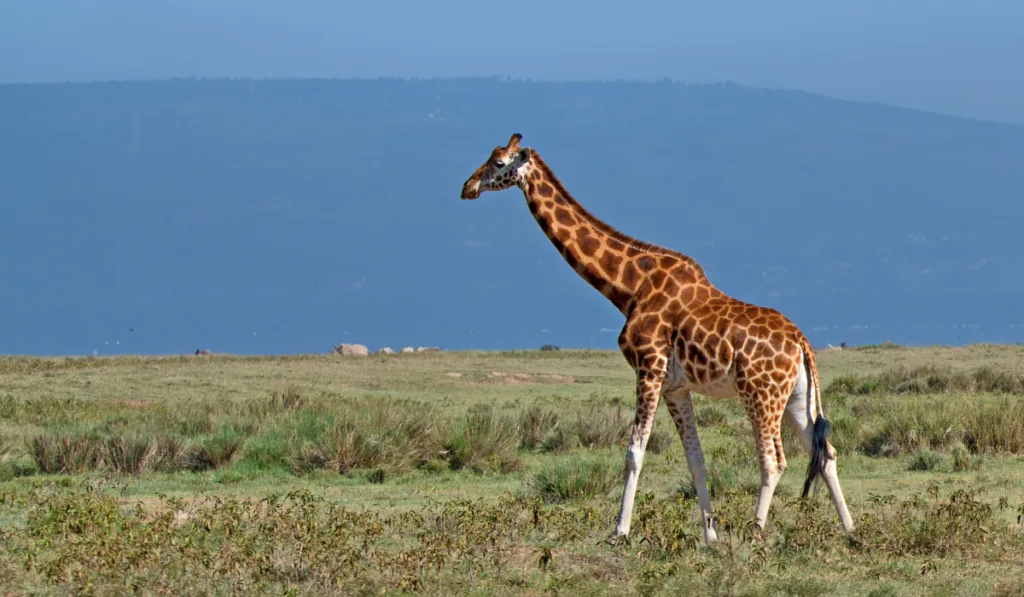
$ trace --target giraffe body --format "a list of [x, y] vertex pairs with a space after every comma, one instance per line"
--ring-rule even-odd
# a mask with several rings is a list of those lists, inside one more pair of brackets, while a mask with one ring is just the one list
[[616, 536], [628, 535], [639, 475], [659, 400], [664, 400], [682, 441], [702, 511], [705, 541], [716, 540], [712, 509], [706, 485], [706, 467], [693, 413], [691, 392], [718, 398], [740, 397], [753, 428], [761, 471], [761, 489], [755, 515], [758, 525], [763, 527], [776, 485], [786, 467], [781, 438], [782, 420], [793, 428], [812, 457], [803, 494], [817, 475], [823, 476], [844, 529], [851, 533], [853, 526], [836, 474], [836, 451], [827, 440], [828, 422], [823, 416], [817, 370], [811, 345], [799, 328], [778, 311], [740, 301], [712, 286], [699, 263], [686, 255], [629, 237], [591, 215], [569, 194], [535, 150], [519, 147], [520, 135], [515, 134], [506, 147], [498, 147], [463, 185], [462, 199], [476, 199], [483, 192], [519, 186], [539, 226], [570, 266], [588, 283], [614, 304], [627, 319], [617, 341], [624, 356], [636, 373], [636, 416], [626, 456], [627, 472]]

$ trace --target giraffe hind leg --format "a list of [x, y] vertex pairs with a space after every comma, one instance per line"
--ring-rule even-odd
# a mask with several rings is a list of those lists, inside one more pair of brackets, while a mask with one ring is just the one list
[[786, 466], [786, 462], [781, 442], [781, 424], [785, 400], [776, 398], [770, 391], [763, 390], [743, 401], [755, 434], [755, 444], [760, 462], [761, 476], [761, 485], [755, 509], [755, 519], [759, 528], [764, 528], [775, 490]]
[[836, 463], [836, 452], [827, 439], [829, 429], [827, 420], [817, 412], [815, 404], [807, 390], [806, 376], [802, 374], [787, 402], [784, 418], [788, 426], [796, 432], [802, 445], [811, 457], [808, 474], [803, 490], [803, 497], [807, 495], [811, 481], [820, 474], [825, 483], [844, 530], [848, 533], [852, 532], [854, 527], [838, 478]]
[[709, 544], [717, 540], [717, 535], [713, 523], [713, 512], [708, 491], [706, 464], [698, 434], [692, 403], [691, 392], [684, 390], [673, 390], [665, 391], [664, 399], [670, 415], [675, 423], [684, 447], [685, 454], [700, 506], [705, 543]]

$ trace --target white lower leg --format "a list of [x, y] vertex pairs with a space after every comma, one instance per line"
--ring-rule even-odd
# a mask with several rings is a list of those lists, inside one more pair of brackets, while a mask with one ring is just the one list
[[627, 474], [618, 521], [615, 532], [615, 537], [629, 535], [632, 514], [639, 476], [643, 462], [646, 440], [639, 443], [632, 443], [627, 450], [626, 459]]
[[847, 533], [851, 533], [854, 529], [852, 518], [848, 510], [842, 490], [839, 483], [837, 471], [837, 461], [832, 457], [826, 464], [823, 476], [839, 518], [844, 529]]
[[704, 534], [705, 542], [709, 544], [717, 540], [717, 534], [713, 526], [713, 513], [706, 481], [706, 472], [704, 468], [703, 458], [701, 458], [700, 469], [696, 470], [691, 463], [691, 471], [698, 496], [702, 517], [702, 526]]
[[773, 473], [767, 474], [762, 474], [762, 481], [759, 496], [756, 505], [755, 518], [759, 527], [764, 528], [771, 501], [777, 485], [782, 475], [782, 470], [777, 470]]
[[[652, 429], [661, 391], [664, 369], [658, 371], [637, 371], [637, 412], [626, 456], [627, 472], [618, 521], [614, 537], [628, 536], [638, 481], [643, 463], [646, 446]], [[667, 359], [653, 359], [664, 367]]]
[[717, 535], [713, 526], [713, 513], [706, 480], [707, 476], [705, 460], [697, 433], [696, 425], [692, 415], [692, 406], [691, 409], [691, 416], [683, 425], [684, 447], [688, 464], [698, 497], [702, 516], [702, 525], [706, 544], [717, 540]]

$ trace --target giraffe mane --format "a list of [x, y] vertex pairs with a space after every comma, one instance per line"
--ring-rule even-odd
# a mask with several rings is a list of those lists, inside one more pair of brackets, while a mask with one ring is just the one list
[[574, 208], [584, 217], [590, 221], [597, 229], [627, 246], [655, 256], [666, 256], [678, 258], [694, 269], [702, 277], [706, 277], [703, 267], [693, 258], [680, 252], [632, 237], [622, 232], [593, 215], [580, 203], [569, 192], [536, 150], [530, 148], [532, 161], [559, 194], [574, 204]]

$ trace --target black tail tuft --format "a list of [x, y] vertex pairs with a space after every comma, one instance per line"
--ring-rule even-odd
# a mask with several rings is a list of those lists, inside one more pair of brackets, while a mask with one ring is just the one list
[[828, 459], [826, 447], [827, 438], [830, 432], [830, 424], [826, 418], [820, 413], [819, 413], [813, 425], [812, 434], [812, 445], [809, 464], [806, 481], [803, 488], [802, 497], [807, 497], [810, 487], [816, 476], [823, 475]]

